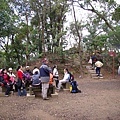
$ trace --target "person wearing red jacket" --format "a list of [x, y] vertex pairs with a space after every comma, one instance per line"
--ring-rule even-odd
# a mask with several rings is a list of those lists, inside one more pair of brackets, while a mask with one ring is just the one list
[[16, 85], [17, 83], [18, 91], [18, 96], [26, 96], [26, 92], [25, 85], [23, 78], [24, 74], [22, 68], [22, 66], [18, 66], [17, 71], [17, 75], [18, 79]]
[[7, 70], [6, 69], [2, 69], [1, 74], [3, 78], [3, 82], [2, 82], [6, 89], [5, 96], [9, 96], [11, 89], [12, 89], [11, 84], [10, 77], [7, 73]]

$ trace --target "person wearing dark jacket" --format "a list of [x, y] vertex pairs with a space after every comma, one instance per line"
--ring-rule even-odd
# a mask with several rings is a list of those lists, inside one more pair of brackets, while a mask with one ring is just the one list
[[47, 93], [49, 86], [50, 74], [51, 70], [48, 66], [48, 60], [46, 57], [43, 61], [42, 65], [40, 67], [40, 77], [42, 85], [42, 94], [43, 100], [47, 100], [50, 98], [47, 97]]

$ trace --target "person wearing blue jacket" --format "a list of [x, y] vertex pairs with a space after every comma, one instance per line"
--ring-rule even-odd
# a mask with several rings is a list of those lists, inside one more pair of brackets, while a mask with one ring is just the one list
[[47, 92], [49, 87], [49, 83], [51, 70], [48, 65], [49, 62], [47, 58], [46, 57], [43, 61], [42, 65], [40, 67], [40, 77], [42, 85], [42, 94], [43, 100], [48, 100], [49, 98], [47, 96]]
[[32, 76], [32, 84], [33, 86], [40, 85], [41, 81], [40, 80], [40, 76], [38, 72], [39, 71], [35, 71], [33, 75]]

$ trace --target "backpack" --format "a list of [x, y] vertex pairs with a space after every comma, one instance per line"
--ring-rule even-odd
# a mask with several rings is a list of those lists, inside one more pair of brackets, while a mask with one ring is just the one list
[[26, 80], [31, 80], [31, 76], [29, 72], [26, 72], [24, 75]]
[[72, 81], [71, 84], [70, 92], [73, 93], [78, 93], [78, 89], [77, 86], [78, 86], [76, 81]]

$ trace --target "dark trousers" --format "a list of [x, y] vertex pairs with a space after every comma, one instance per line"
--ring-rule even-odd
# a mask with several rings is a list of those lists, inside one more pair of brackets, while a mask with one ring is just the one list
[[59, 84], [58, 76], [53, 76], [53, 77], [55, 81], [55, 85], [57, 89], [58, 87], [58, 82]]
[[5, 85], [6, 90], [5, 95], [9, 95], [11, 90], [11, 86], [9, 85]]
[[56, 86], [57, 89], [58, 87], [59, 80], [55, 80]]
[[25, 87], [25, 86], [22, 82], [22, 86], [18, 87], [18, 96], [26, 96], [27, 94]]
[[99, 77], [100, 76], [100, 72], [101, 68], [100, 67], [96, 67], [96, 73]]

